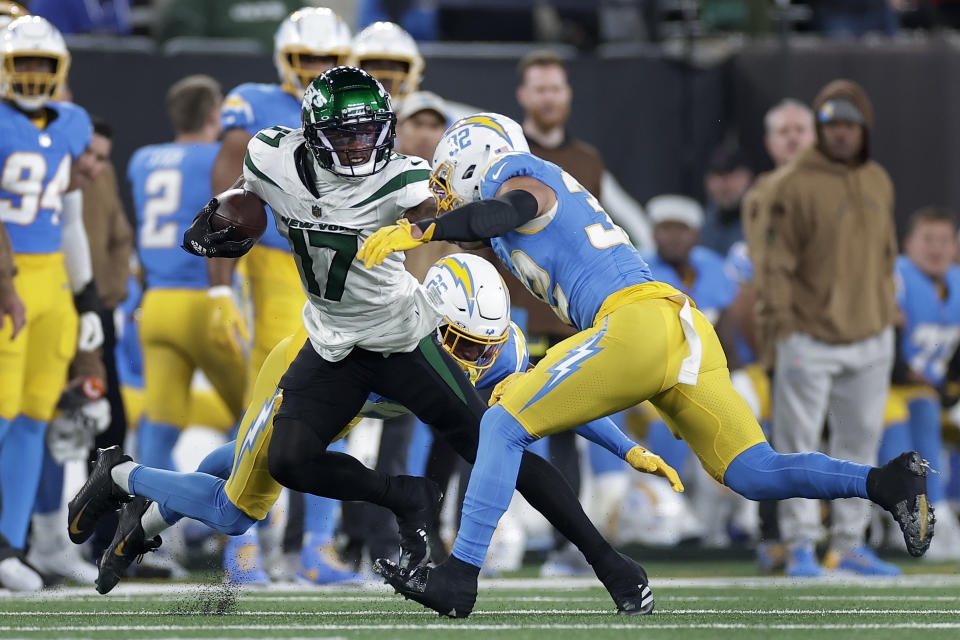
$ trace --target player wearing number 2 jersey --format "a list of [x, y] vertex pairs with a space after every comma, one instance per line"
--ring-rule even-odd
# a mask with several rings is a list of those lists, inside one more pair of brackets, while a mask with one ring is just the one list
[[[926, 499], [926, 466], [916, 452], [906, 453], [879, 470], [814, 453], [781, 455], [771, 449], [750, 410], [731, 384], [722, 348], [710, 323], [685, 295], [664, 283], [655, 282], [646, 264], [590, 194], [553, 164], [529, 154], [512, 136], [517, 124], [498, 114], [477, 114], [454, 123], [443, 137], [434, 155], [432, 183], [444, 216], [412, 225], [405, 221], [380, 230], [365, 242], [357, 258], [375, 266], [396, 251], [412, 248], [432, 239], [474, 242], [486, 238], [524, 284], [580, 332], [552, 347], [531, 371], [513, 377], [491, 399], [499, 402], [483, 416], [480, 443], [464, 501], [461, 524], [450, 558], [436, 568], [424, 567], [408, 572], [381, 558], [374, 566], [399, 592], [445, 615], [462, 618], [470, 614], [477, 595], [477, 576], [497, 522], [509, 504], [517, 480], [516, 469], [525, 448], [537, 438], [563, 431], [650, 399], [676, 436], [686, 439], [706, 470], [716, 479], [751, 499], [863, 497], [871, 499], [892, 512], [902, 527], [911, 554], [923, 554], [932, 537], [933, 516]], [[652, 610], [652, 595], [643, 607]]]
[[[244, 355], [229, 341], [219, 345], [207, 339], [207, 328], [220, 300], [208, 294], [208, 277], [205, 267], [179, 248], [180, 239], [197, 211], [210, 199], [209, 176], [219, 147], [221, 90], [215, 80], [206, 76], [190, 76], [173, 85], [167, 95], [167, 110], [176, 134], [173, 142], [147, 146], [135, 151], [128, 168], [138, 223], [138, 247], [146, 281], [140, 329], [144, 365], [145, 419], [139, 430], [141, 458], [145, 465], [173, 470], [172, 450], [181, 430], [187, 426], [190, 409], [190, 389], [195, 370], [203, 371], [236, 420], [240, 417], [245, 389]], [[218, 293], [229, 298], [231, 291], [228, 286]]]

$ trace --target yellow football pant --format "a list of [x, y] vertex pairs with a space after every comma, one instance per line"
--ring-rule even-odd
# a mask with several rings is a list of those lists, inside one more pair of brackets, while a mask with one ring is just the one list
[[46, 254], [17, 254], [14, 259], [19, 274], [14, 279], [15, 287], [26, 308], [26, 325], [15, 340], [11, 341], [12, 323], [7, 320], [0, 332], [0, 417], [10, 420], [21, 414], [32, 419], [45, 422], [52, 418], [56, 404], [65, 386], [68, 368], [75, 352], [78, 333], [78, 320], [62, 253]]
[[[192, 425], [208, 427], [225, 433], [230, 431], [236, 423], [235, 419], [221, 397], [213, 390], [192, 390], [190, 396], [190, 407], [187, 425]], [[144, 413], [145, 407], [145, 391], [141, 388], [125, 385], [121, 386], [121, 395], [129, 427], [136, 427]]]
[[[728, 464], [745, 449], [766, 440], [750, 409], [731, 384], [723, 350], [710, 323], [698, 310], [685, 306], [686, 297], [663, 283], [647, 283], [620, 291], [607, 299], [593, 326], [553, 346], [531, 372], [509, 387], [500, 403], [536, 438], [557, 433], [650, 400], [676, 437], [685, 439], [710, 475], [721, 483]], [[684, 384], [679, 381], [695, 374], [696, 384]], [[681, 321], [682, 312], [688, 321], [686, 332]]]
[[249, 379], [251, 386], [266, 357], [277, 343], [297, 331], [301, 324], [302, 312], [306, 297], [303, 291], [300, 276], [293, 256], [286, 251], [255, 245], [245, 257], [245, 269], [249, 283], [253, 309], [253, 340], [249, 363]]
[[909, 420], [909, 411], [908, 404], [911, 400], [919, 395], [925, 395], [923, 391], [933, 392], [934, 396], [937, 394], [929, 387], [909, 385], [892, 385], [888, 394], [884, 412], [884, 428], [888, 428], [895, 425], [907, 423]]
[[149, 421], [183, 428], [190, 423], [191, 403], [191, 385], [195, 369], [202, 370], [228, 409], [233, 423], [238, 419], [243, 406], [246, 370], [241, 354], [215, 347], [207, 340], [211, 301], [205, 290], [171, 289], [150, 289], [143, 297], [140, 335], [143, 352], [145, 397], [144, 410]]
[[[282, 488], [270, 474], [268, 468], [268, 453], [273, 427], [273, 418], [282, 401], [282, 395], [278, 387], [281, 378], [308, 338], [305, 331], [301, 326], [294, 335], [289, 335], [279, 341], [266, 357], [253, 384], [251, 397], [237, 434], [233, 468], [224, 490], [229, 500], [244, 513], [257, 520], [264, 519], [278, 498]], [[343, 438], [361, 419], [356, 417], [333, 441]]]

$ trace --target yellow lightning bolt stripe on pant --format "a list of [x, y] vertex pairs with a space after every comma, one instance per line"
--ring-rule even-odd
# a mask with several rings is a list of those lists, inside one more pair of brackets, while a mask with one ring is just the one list
[[[677, 291], [661, 283], [644, 283], [615, 293], [603, 304], [593, 326], [552, 347], [534, 369], [507, 389], [500, 403], [532, 436], [541, 437], [569, 429], [649, 399], [677, 438], [685, 439], [706, 469], [720, 483], [729, 464], [741, 451], [766, 440], [751, 411], [731, 384], [724, 353], [710, 322]], [[677, 384], [692, 374], [697, 384]]]
[[[257, 520], [264, 519], [278, 498], [282, 487], [269, 473], [267, 456], [273, 429], [273, 418], [282, 401], [282, 395], [278, 387], [280, 380], [308, 338], [306, 332], [302, 327], [293, 335], [289, 335], [278, 342], [263, 362], [252, 388], [251, 397], [237, 434], [233, 467], [225, 489], [228, 499], [245, 514]], [[340, 440], [361, 420], [357, 416], [333, 440]]]

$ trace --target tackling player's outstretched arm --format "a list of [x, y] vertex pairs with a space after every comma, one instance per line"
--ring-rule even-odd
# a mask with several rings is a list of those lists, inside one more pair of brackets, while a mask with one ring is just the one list
[[556, 196], [551, 188], [538, 180], [524, 176], [518, 176], [504, 182], [495, 198], [469, 203], [439, 217], [420, 221], [413, 225], [405, 220], [400, 220], [397, 225], [382, 228], [365, 241], [357, 255], [367, 268], [380, 263], [392, 252], [411, 249], [430, 240], [471, 241], [483, 240], [499, 236], [519, 227], [550, 210], [556, 204]]

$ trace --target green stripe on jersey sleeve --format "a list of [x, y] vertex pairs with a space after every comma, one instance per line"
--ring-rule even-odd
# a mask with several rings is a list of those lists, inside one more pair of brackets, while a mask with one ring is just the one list
[[244, 164], [256, 177], [278, 188], [281, 188], [273, 180], [255, 166], [248, 150], [245, 155]]
[[391, 193], [399, 190], [410, 184], [429, 179], [430, 173], [430, 169], [416, 169], [402, 172], [392, 178], [372, 195], [360, 202], [350, 207], [353, 208], [360, 208], [382, 198]]

